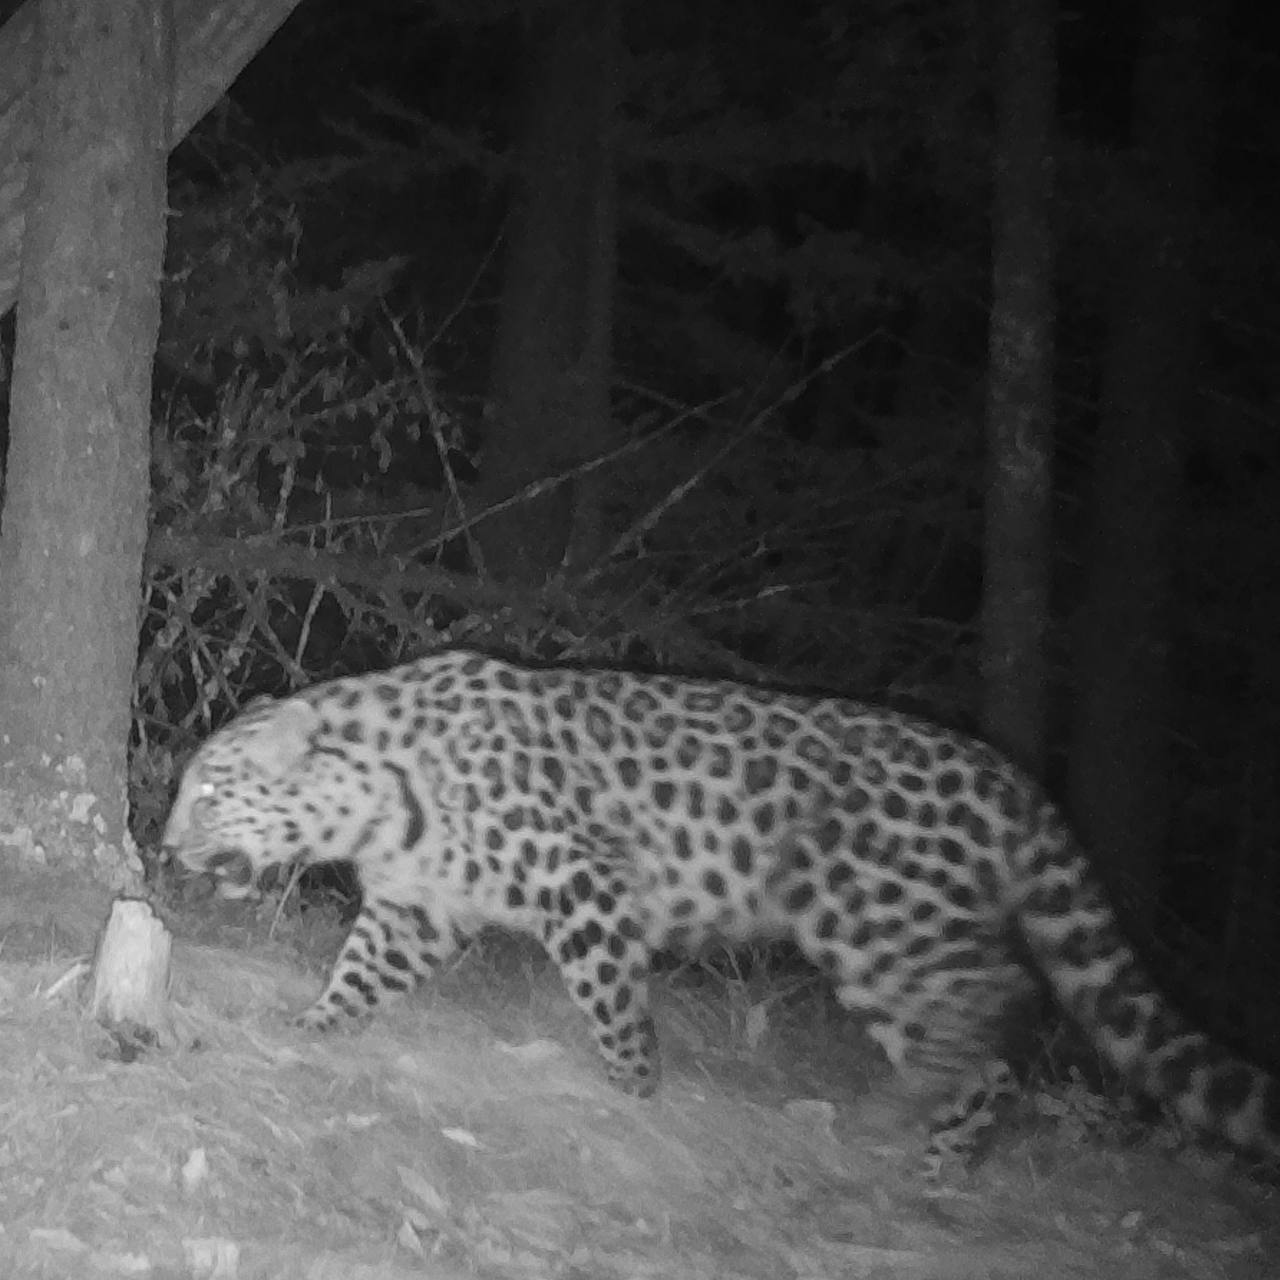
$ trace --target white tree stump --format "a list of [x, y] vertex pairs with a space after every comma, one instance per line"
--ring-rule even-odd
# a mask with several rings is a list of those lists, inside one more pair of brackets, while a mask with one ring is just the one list
[[108, 1026], [127, 1028], [132, 1039], [152, 1039], [154, 1044], [169, 1039], [169, 991], [171, 934], [147, 901], [126, 897], [115, 900], [97, 948], [90, 985], [89, 1010], [94, 1018]]

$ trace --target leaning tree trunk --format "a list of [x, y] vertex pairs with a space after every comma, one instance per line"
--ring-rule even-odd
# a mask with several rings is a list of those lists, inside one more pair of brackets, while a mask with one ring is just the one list
[[1119, 254], [1096, 448], [1091, 538], [1075, 635], [1075, 697], [1069, 763], [1069, 797], [1075, 823], [1129, 911], [1149, 926], [1155, 903], [1173, 793], [1170, 751], [1171, 649], [1174, 633], [1172, 582], [1176, 561], [1188, 415], [1194, 412], [1202, 313], [1198, 232], [1210, 148], [1209, 105], [1204, 42], [1207, 26], [1201, 0], [1149, 1], [1136, 79], [1128, 206], [1138, 213]]
[[[172, 0], [175, 40], [171, 146], [175, 145], [209, 111], [256, 52], [265, 44], [298, 4], [300, 0]], [[7, 311], [15, 300], [22, 243], [23, 194], [38, 121], [32, 101], [37, 72], [36, 39], [38, 0], [30, 0], [0, 28], [0, 142], [0, 313]]]
[[1004, 42], [997, 69], [999, 104], [995, 153], [992, 304], [987, 415], [988, 459], [985, 523], [982, 653], [985, 729], [989, 737], [1035, 773], [1043, 772], [1046, 710], [1045, 639], [1049, 614], [1054, 293], [1051, 215], [1056, 67], [1054, 28], [1057, 6], [1050, 0], [1005, 0], [1001, 17]]
[[563, 0], [544, 9], [546, 26], [533, 39], [534, 70], [526, 126], [519, 141], [519, 185], [509, 224], [509, 240], [479, 497], [490, 508], [534, 488], [539, 490], [485, 519], [477, 528], [481, 568], [495, 577], [537, 585], [561, 564], [590, 561], [603, 542], [601, 473], [581, 470], [582, 463], [605, 453], [614, 434], [609, 407], [613, 296], [616, 266], [616, 205], [612, 131], [619, 76], [619, 0]]
[[50, 765], [59, 781], [48, 792], [76, 798], [63, 842], [46, 852], [83, 857], [121, 847], [125, 831], [128, 734], [142, 563], [147, 521], [151, 368], [159, 323], [159, 289], [163, 253], [171, 63], [168, 0], [41, 0], [41, 56], [37, 91], [39, 134], [28, 181], [15, 351], [11, 388], [11, 446], [0, 538], [0, 701], [8, 743], [9, 787], [15, 784], [14, 766], [34, 780]]

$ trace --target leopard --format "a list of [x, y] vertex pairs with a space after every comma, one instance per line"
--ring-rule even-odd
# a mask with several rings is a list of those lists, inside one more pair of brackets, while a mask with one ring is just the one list
[[1126, 1083], [1201, 1133], [1269, 1163], [1280, 1158], [1280, 1081], [1193, 1026], [1164, 996], [1128, 940], [1079, 840], [1043, 786], [985, 741], [906, 712], [841, 696], [740, 681], [522, 662], [470, 649], [445, 649], [388, 670], [339, 677], [287, 697], [254, 701], [200, 744], [184, 770], [161, 839], [161, 860], [189, 875], [211, 876], [229, 898], [253, 893], [284, 869], [347, 862], [359, 880], [362, 904], [321, 993], [296, 1021], [314, 1032], [362, 1018], [440, 971], [477, 932], [492, 926], [533, 937], [557, 968], [570, 999], [584, 1014], [609, 1080], [626, 1094], [650, 1097], [662, 1074], [648, 987], [656, 954], [782, 940], [826, 977], [840, 1005], [860, 1018], [908, 1094], [934, 1099], [931, 1152], [971, 1142], [963, 1096], [994, 1098], [1008, 1078], [997, 1050], [1008, 1019], [1042, 985]]

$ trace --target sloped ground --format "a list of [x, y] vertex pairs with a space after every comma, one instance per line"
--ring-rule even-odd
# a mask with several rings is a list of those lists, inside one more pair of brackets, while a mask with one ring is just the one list
[[299, 965], [296, 945], [265, 941], [261, 922], [180, 919], [173, 966], [178, 1048], [134, 1055], [80, 1016], [73, 960], [87, 951], [106, 902], [69, 885], [56, 903], [29, 897], [7, 877], [0, 927], [0, 1277], [356, 1277], [684, 1278], [816, 1280], [838, 1277], [1272, 1277], [1280, 1273], [1280, 1194], [1228, 1160], [1203, 1153], [1121, 1148], [1068, 1122], [1013, 1126], [978, 1171], [930, 1191], [914, 1173], [921, 1135], [885, 1116], [879, 1086], [865, 1087], [868, 1060], [815, 1003], [791, 1005], [782, 992], [748, 996], [745, 982], [716, 999], [665, 981], [657, 1014], [669, 1071], [654, 1102], [630, 1101], [606, 1085], [583, 1032], [552, 974], [512, 947], [481, 948], [428, 992], [352, 1034], [317, 1039], [292, 1029], [284, 1015], [314, 996], [339, 934], [312, 931], [316, 967]]

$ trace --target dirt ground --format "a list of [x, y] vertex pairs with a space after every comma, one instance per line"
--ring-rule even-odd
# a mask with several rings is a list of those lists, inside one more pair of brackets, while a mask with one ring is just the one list
[[1080, 1122], [1078, 1106], [1011, 1125], [979, 1168], [931, 1188], [919, 1176], [920, 1131], [884, 1118], [875, 1061], [838, 1027], [801, 1028], [781, 995], [730, 984], [724, 1000], [659, 983], [657, 1017], [668, 1071], [655, 1101], [632, 1101], [609, 1088], [554, 974], [519, 951], [473, 952], [436, 986], [352, 1033], [316, 1039], [287, 1022], [317, 991], [340, 934], [268, 940], [269, 920], [217, 916], [174, 919], [173, 1044], [149, 1050], [113, 1037], [82, 1014], [83, 973], [108, 904], [97, 891], [5, 874], [0, 938], [0, 1278], [121, 1276], [335, 1280], [469, 1276], [569, 1280], [644, 1278], [819, 1280], [843, 1278], [1273, 1277], [1280, 1274], [1280, 1192], [1226, 1157], [1150, 1141], [1127, 1145]]

